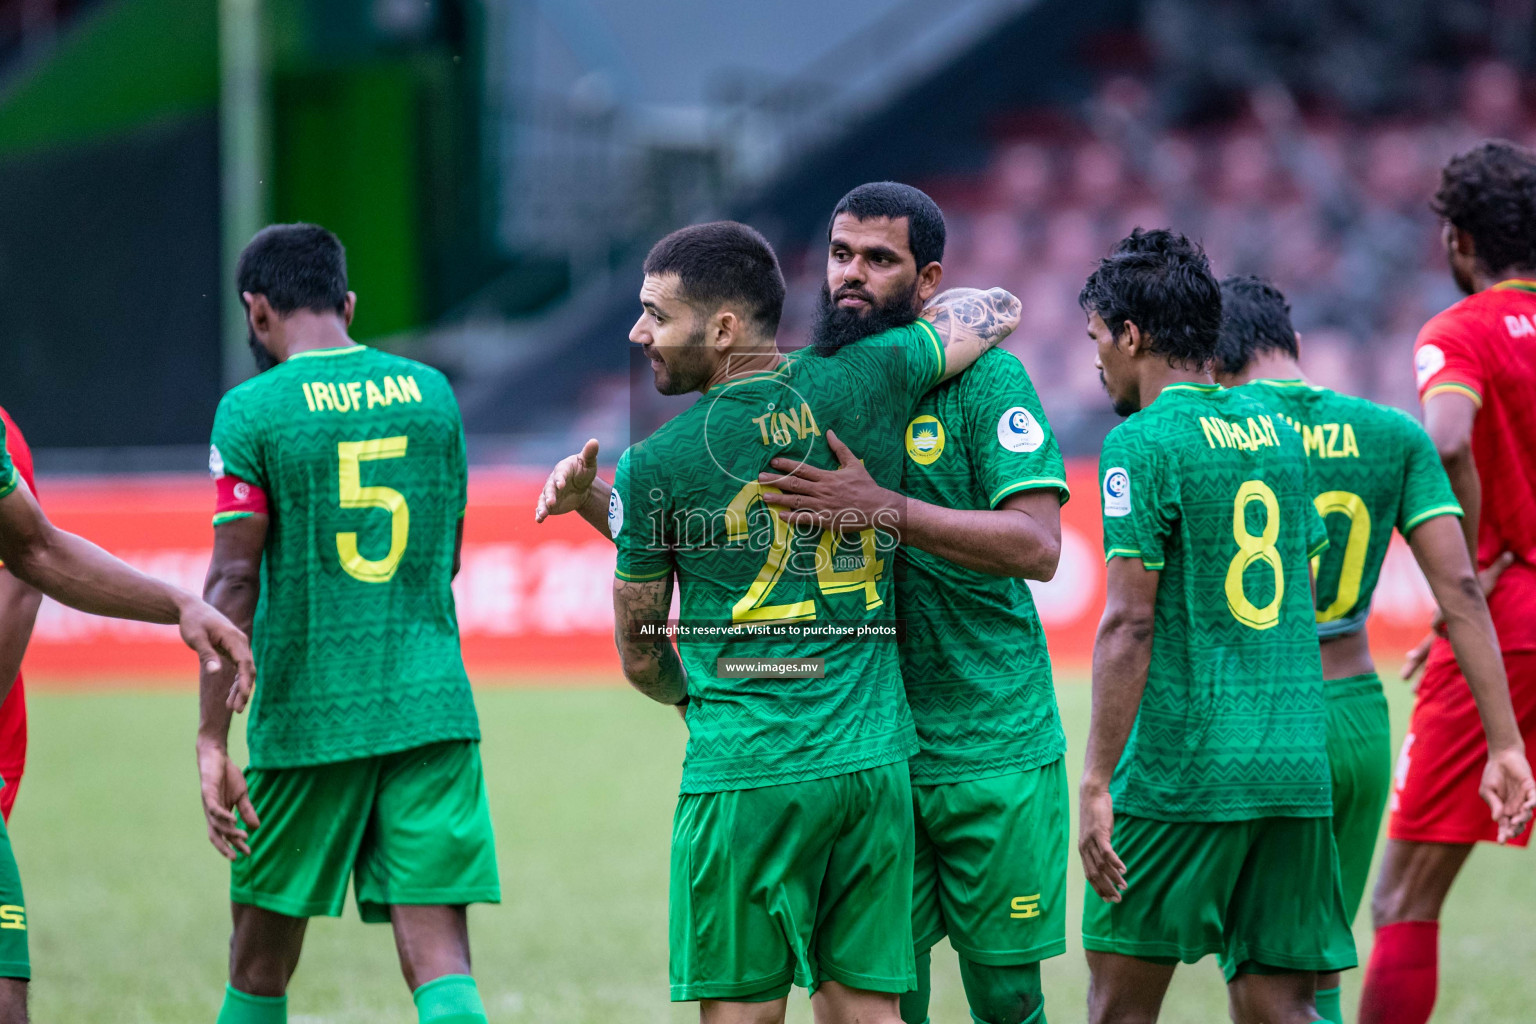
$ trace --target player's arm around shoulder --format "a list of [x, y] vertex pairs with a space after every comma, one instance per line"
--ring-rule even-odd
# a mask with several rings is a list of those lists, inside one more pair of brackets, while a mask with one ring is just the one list
[[923, 309], [921, 317], [935, 332], [943, 349], [943, 367], [938, 379], [943, 380], [955, 376], [973, 365], [982, 354], [998, 344], [1018, 327], [1022, 308], [1019, 299], [1002, 288], [953, 288], [936, 295]]

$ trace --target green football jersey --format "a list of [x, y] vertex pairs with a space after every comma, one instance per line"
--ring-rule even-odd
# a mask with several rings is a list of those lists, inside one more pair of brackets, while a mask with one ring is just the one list
[[430, 367], [362, 345], [301, 353], [230, 390], [220, 403], [213, 430], [210, 469], [216, 477], [230, 475], [265, 491], [271, 516], [261, 569], [261, 592], [252, 630], [258, 677], [247, 732], [252, 767], [295, 767], [383, 754], [443, 740], [479, 738], [478, 722], [461, 655], [451, 582], [457, 532], [466, 504], [467, 475], [463, 431], [457, 404], [445, 377]]
[[0, 418], [0, 499], [6, 496], [16, 489], [20, 479], [19, 474], [8, 452], [6, 427], [3, 418]]
[[1211, 385], [1181, 384], [1166, 387], [1153, 402], [1109, 433], [1101, 452], [1100, 475], [1106, 559], [1133, 558], [1159, 573], [1149, 671], [1136, 723], [1110, 786], [1117, 812], [1169, 821], [1228, 821], [1270, 816], [1325, 816], [1332, 813], [1321, 665], [1311, 604], [1309, 559], [1327, 547], [1326, 527], [1314, 509], [1301, 437], [1252, 396]]
[[[904, 545], [897, 553], [897, 611], [904, 627], [900, 648], [902, 673], [921, 748], [909, 763], [915, 784], [960, 782], [1021, 771], [1057, 760], [1065, 750], [1045, 636], [1026, 581], [969, 570], [938, 556]], [[1051, 488], [1064, 504], [1069, 495], [1061, 454], [1026, 370], [1015, 355], [996, 348], [982, 356], [972, 369], [937, 386], [924, 397], [904, 434], [906, 456], [903, 492], [909, 498], [953, 509], [992, 510], [1015, 492]]]
[[1406, 537], [1419, 524], [1441, 515], [1463, 515], [1432, 441], [1417, 421], [1402, 411], [1297, 380], [1257, 380], [1238, 388], [1269, 406], [1301, 434], [1309, 464], [1316, 508], [1328, 525], [1330, 548], [1316, 563], [1317, 631], [1321, 638], [1346, 635], [1363, 630], [1394, 527]]
[[[689, 679], [688, 744], [682, 779], [683, 793], [744, 789], [827, 777], [900, 761], [917, 749], [911, 716], [903, 693], [895, 634], [890, 535], [871, 528], [845, 537], [818, 529], [792, 528], [763, 503], [759, 476], [780, 455], [824, 468], [837, 466], [824, 437], [832, 429], [884, 486], [900, 486], [903, 428], [923, 395], [943, 375], [944, 355], [938, 335], [920, 320], [825, 356], [801, 349], [772, 370], [714, 385], [688, 409], [622, 454], [608, 514], [618, 549], [617, 577], [635, 582], [676, 576], [680, 592], [678, 648]], [[718, 670], [722, 658], [822, 659], [824, 675], [813, 678], [780, 678], [769, 671], [738, 679]]]

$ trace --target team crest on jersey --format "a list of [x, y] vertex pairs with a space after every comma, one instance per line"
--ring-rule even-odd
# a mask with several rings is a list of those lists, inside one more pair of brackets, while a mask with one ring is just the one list
[[608, 508], [608, 525], [611, 537], [617, 539], [623, 527], [624, 514], [623, 503], [618, 491], [615, 487], [610, 493]]
[[1103, 483], [1103, 511], [1105, 516], [1122, 517], [1131, 513], [1131, 483], [1127, 472], [1124, 468], [1116, 467], [1106, 471]]
[[1415, 364], [1418, 386], [1422, 388], [1434, 375], [1444, 368], [1446, 361], [1444, 353], [1438, 346], [1431, 344], [1426, 344], [1419, 349], [1415, 358]]
[[999, 444], [1008, 451], [1019, 453], [1026, 453], [1036, 451], [1045, 441], [1045, 431], [1038, 421], [1023, 406], [1015, 406], [1002, 414], [997, 425], [997, 436]]
[[210, 474], [216, 479], [222, 478], [225, 474], [225, 464], [219, 451], [216, 445], [210, 445], [209, 468]]
[[906, 433], [906, 452], [912, 460], [921, 465], [930, 465], [942, 455], [945, 445], [945, 432], [942, 424], [935, 416], [923, 415], [915, 418], [909, 423]]

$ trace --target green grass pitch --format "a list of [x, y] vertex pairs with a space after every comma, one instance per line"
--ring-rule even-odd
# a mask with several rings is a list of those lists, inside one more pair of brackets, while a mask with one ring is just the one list
[[[487, 688], [479, 694], [485, 761], [498, 833], [505, 904], [471, 910], [475, 965], [491, 1021], [506, 1024], [655, 1024], [696, 1020], [696, 1008], [666, 1002], [666, 853], [685, 730], [674, 714], [619, 686], [582, 688]], [[191, 693], [31, 694], [32, 755], [11, 828], [27, 892], [34, 968], [33, 1016], [43, 1024], [212, 1024], [222, 995], [228, 934], [227, 869], [206, 841], [197, 795], [193, 749], [196, 709]], [[1452, 894], [1444, 925], [1439, 1022], [1528, 1022], [1536, 997], [1533, 863], [1521, 852], [1481, 848]], [[361, 925], [349, 901], [346, 918], [315, 921], [289, 998], [293, 1024], [409, 1024], [416, 1019], [399, 973], [388, 928]], [[1070, 856], [1069, 952], [1045, 965], [1047, 1008], [1053, 1024], [1083, 1021], [1086, 969], [1076, 935], [1083, 885], [1075, 851]], [[1162, 1019], [1172, 1023], [1226, 1020], [1224, 992], [1213, 960], [1178, 970]], [[942, 944], [935, 952], [933, 1024], [968, 1023], [952, 952]], [[1087, 721], [1088, 688], [1072, 677], [1059, 686], [1075, 780]], [[1399, 736], [1410, 705], [1405, 686], [1388, 681]], [[1346, 974], [1344, 1003], [1353, 1017], [1361, 972]], [[804, 993], [795, 992], [789, 1020], [803, 1024], [811, 1019]], [[1363, 919], [1357, 931], [1363, 957], [1368, 954], [1369, 926]]]

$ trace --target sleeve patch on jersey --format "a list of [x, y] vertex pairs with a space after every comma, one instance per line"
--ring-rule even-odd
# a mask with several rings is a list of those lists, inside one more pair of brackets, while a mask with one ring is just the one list
[[1119, 466], [1106, 471], [1103, 482], [1103, 514], [1108, 517], [1122, 517], [1131, 514], [1132, 503], [1130, 478], [1127, 471]]
[[1417, 352], [1415, 358], [1415, 367], [1418, 387], [1423, 388], [1428, 381], [1446, 365], [1446, 359], [1443, 350], [1433, 344], [1425, 344]]
[[235, 476], [223, 474], [216, 478], [217, 497], [215, 522], [224, 521], [244, 515], [268, 514], [268, 498], [261, 489]]
[[1046, 436], [1043, 428], [1027, 409], [1021, 406], [1016, 406], [1004, 412], [997, 423], [997, 436], [999, 444], [1008, 451], [1019, 453], [1035, 452], [1045, 442]]
[[616, 488], [611, 491], [608, 506], [608, 527], [612, 538], [617, 539], [623, 527], [624, 517], [623, 503], [618, 490]]
[[209, 470], [212, 477], [216, 479], [222, 478], [225, 474], [225, 464], [217, 445], [210, 445], [209, 466]]

